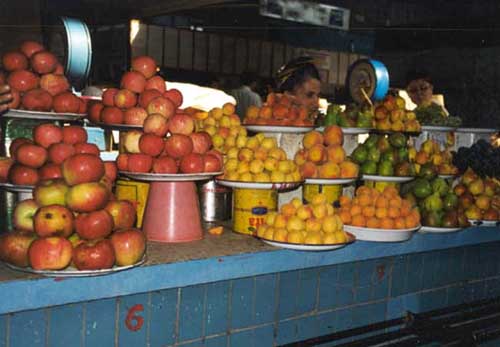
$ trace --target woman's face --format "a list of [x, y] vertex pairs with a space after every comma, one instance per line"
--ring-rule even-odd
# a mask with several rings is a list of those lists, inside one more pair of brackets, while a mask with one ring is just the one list
[[427, 105], [431, 103], [433, 92], [433, 86], [428, 82], [423, 79], [418, 79], [412, 81], [408, 84], [407, 91], [413, 103], [414, 103], [418, 106], [423, 105]]
[[307, 109], [309, 114], [313, 114], [317, 112], [319, 105], [319, 96], [321, 88], [321, 84], [320, 81], [314, 78], [308, 78], [304, 83], [297, 86], [294, 91], [295, 100], [298, 104], [303, 106]]

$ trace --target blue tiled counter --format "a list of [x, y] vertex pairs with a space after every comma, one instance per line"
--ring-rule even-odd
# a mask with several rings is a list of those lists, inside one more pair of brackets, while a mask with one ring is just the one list
[[470, 228], [461, 232], [449, 234], [416, 234], [410, 241], [402, 243], [371, 243], [359, 241], [342, 249], [329, 252], [301, 252], [275, 249], [249, 237], [228, 232], [219, 237], [209, 235], [202, 241], [186, 244], [170, 245], [151, 243], [148, 247], [148, 261], [142, 267], [101, 277], [63, 279], [45, 278], [13, 272], [0, 267], [0, 346], [257, 346], [272, 346], [401, 316], [407, 310], [419, 312], [478, 299], [500, 295], [500, 228]]

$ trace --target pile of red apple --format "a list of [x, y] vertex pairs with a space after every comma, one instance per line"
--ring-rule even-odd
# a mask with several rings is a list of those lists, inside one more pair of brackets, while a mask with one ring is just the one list
[[[120, 84], [120, 89], [116, 88], [108, 88], [103, 93], [101, 102], [95, 102], [88, 108], [88, 117], [90, 121], [95, 123], [136, 125], [141, 126], [151, 122], [156, 123], [157, 121], [153, 119], [161, 115], [167, 120], [174, 115], [178, 107], [180, 107], [183, 101], [183, 97], [179, 90], [175, 89], [166, 90], [166, 84], [164, 79], [156, 73], [158, 69], [155, 60], [148, 56], [139, 56], [132, 59], [131, 64], [131, 70], [123, 74]], [[152, 115], [157, 115], [154, 117], [148, 117]]]
[[9, 105], [9, 108], [14, 109], [20, 108], [33, 111], [42, 111], [47, 112], [52, 110], [58, 113], [86, 113], [87, 106], [86, 101], [73, 94], [70, 90], [70, 84], [65, 76], [63, 67], [60, 63], [55, 55], [49, 51], [40, 43], [33, 41], [25, 41], [20, 45], [19, 49], [7, 52], [2, 57], [2, 67], [5, 72], [0, 72], [0, 84], [7, 83], [11, 88], [13, 99]]
[[[33, 130], [32, 135], [33, 140], [26, 138], [17, 138], [12, 141], [9, 148], [10, 158], [0, 158], [0, 182], [8, 182], [18, 185], [36, 185], [40, 180], [60, 178], [63, 178], [63, 164], [66, 159], [77, 154], [90, 154], [99, 157], [100, 153], [98, 146], [91, 143], [87, 143], [88, 136], [86, 130], [80, 126], [68, 126], [60, 127], [51, 123], [45, 123], [36, 126]], [[103, 179], [103, 183], [111, 186], [117, 175], [116, 163], [113, 161], [108, 161], [104, 163], [106, 174]]]
[[62, 162], [62, 178], [51, 179], [40, 181], [33, 190], [33, 199], [23, 200], [16, 205], [13, 214], [14, 231], [4, 234], [0, 239], [0, 258], [4, 261], [20, 267], [30, 266], [36, 270], [61, 270], [71, 265], [80, 270], [95, 270], [112, 268], [114, 265], [125, 266], [137, 263], [144, 255], [146, 243], [145, 236], [140, 230], [133, 228], [137, 213], [131, 202], [114, 199], [109, 185], [102, 183], [106, 176], [105, 164], [98, 155], [91, 153], [73, 153]]

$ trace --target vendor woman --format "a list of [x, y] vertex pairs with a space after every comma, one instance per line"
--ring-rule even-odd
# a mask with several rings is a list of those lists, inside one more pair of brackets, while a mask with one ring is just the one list
[[2, 113], [8, 109], [8, 104], [12, 101], [13, 97], [10, 91], [10, 89], [9, 85], [5, 84], [0, 84], [0, 113]]
[[309, 57], [300, 57], [291, 61], [279, 69], [276, 76], [276, 84], [279, 91], [285, 94], [291, 95], [295, 97], [295, 102], [307, 108], [307, 109], [311, 115], [316, 115], [319, 107], [319, 96], [321, 88], [321, 85], [319, 73], [313, 62], [313, 59]]
[[445, 114], [445, 115], [449, 115], [447, 111], [444, 107], [439, 101], [435, 100], [433, 93], [434, 89], [432, 81], [430, 75], [424, 71], [412, 71], [407, 74], [407, 84], [406, 90], [413, 103], [417, 105], [417, 107], [440, 106]]

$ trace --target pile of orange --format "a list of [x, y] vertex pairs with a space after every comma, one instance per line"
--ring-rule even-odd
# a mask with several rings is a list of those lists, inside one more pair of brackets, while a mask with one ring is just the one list
[[297, 104], [292, 96], [279, 93], [269, 93], [266, 100], [262, 107], [251, 106], [247, 109], [243, 123], [250, 125], [263, 125], [286, 126], [312, 126], [314, 123], [314, 118], [310, 115], [305, 107]]
[[340, 204], [339, 214], [341, 219], [344, 224], [360, 227], [387, 229], [404, 229], [416, 227], [420, 224], [420, 215], [417, 208], [413, 206], [411, 202], [400, 197], [397, 189], [391, 186], [385, 188], [382, 193], [377, 190], [366, 186], [362, 186], [356, 189], [355, 197], [341, 196], [339, 200]]

